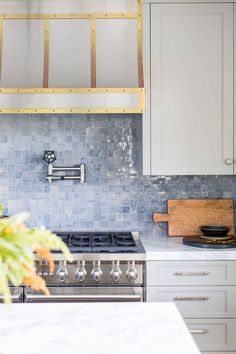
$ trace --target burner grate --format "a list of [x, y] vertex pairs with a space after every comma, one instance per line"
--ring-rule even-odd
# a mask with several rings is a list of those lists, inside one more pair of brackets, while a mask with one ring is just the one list
[[108, 234], [104, 234], [97, 236], [92, 236], [92, 251], [97, 252], [112, 252], [110, 253], [119, 252], [137, 252], [137, 246], [135, 242], [131, 233], [110, 233]]
[[138, 248], [136, 243], [133, 237], [131, 232], [55, 232], [66, 244], [72, 253], [83, 252], [88, 252], [97, 253], [101, 252], [112, 253], [123, 253], [138, 252]]

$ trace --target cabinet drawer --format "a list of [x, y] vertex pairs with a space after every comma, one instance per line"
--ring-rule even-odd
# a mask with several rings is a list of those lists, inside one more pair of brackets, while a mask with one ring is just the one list
[[179, 287], [147, 287], [147, 301], [152, 302], [172, 302], [174, 301], [182, 316], [186, 318], [235, 318], [236, 316], [236, 286], [230, 286], [226, 287], [222, 286], [212, 286], [208, 287], [204, 286], [200, 286], [196, 287], [192, 286], [187, 287], [183, 286]]
[[197, 345], [201, 351], [236, 351], [236, 319], [225, 319], [227, 320], [219, 319], [220, 320], [214, 319], [199, 320], [197, 319], [187, 319], [185, 322], [190, 330]]
[[207, 262], [201, 261], [147, 261], [147, 286], [158, 285], [231, 285], [236, 285], [236, 262], [234, 261], [229, 262], [221, 261], [211, 261]]

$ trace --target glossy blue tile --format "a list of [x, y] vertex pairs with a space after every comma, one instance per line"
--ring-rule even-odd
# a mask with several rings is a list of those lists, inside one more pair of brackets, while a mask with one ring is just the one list
[[[233, 197], [236, 202], [236, 177], [230, 176], [154, 176], [150, 177], [141, 175], [142, 161], [142, 117], [138, 115], [57, 115], [53, 116], [41, 115], [0, 115], [0, 200], [6, 207], [6, 212], [11, 214], [25, 210], [31, 213], [30, 225], [38, 225], [42, 224], [54, 230], [64, 229], [79, 230], [120, 230], [124, 229], [135, 230], [149, 230], [156, 227], [152, 222], [152, 212], [157, 211], [165, 211], [167, 199], [184, 198], [229, 198]], [[55, 150], [57, 158], [56, 165], [72, 165], [84, 162], [87, 168], [87, 183], [82, 185], [75, 181], [53, 182], [50, 186], [46, 179], [47, 165], [41, 160], [45, 149]], [[166, 233], [166, 228], [158, 229], [159, 233]]]

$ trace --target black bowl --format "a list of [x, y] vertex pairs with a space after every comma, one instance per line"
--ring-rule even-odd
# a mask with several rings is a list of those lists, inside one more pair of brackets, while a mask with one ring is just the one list
[[203, 225], [205, 226], [201, 226], [200, 228], [204, 235], [205, 235], [209, 237], [224, 237], [229, 232], [230, 228], [225, 226], [221, 226], [215, 225], [217, 226], [207, 225]]

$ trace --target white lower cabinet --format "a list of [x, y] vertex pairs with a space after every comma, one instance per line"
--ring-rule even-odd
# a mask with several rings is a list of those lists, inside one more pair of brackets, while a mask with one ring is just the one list
[[205, 354], [209, 353], [213, 354], [232, 353], [236, 354], [236, 261], [149, 261], [147, 264], [147, 302], [174, 302], [182, 315], [196, 342], [200, 350]]
[[205, 351], [236, 351], [236, 331], [235, 333], [236, 325], [236, 319], [186, 319], [185, 321], [197, 344], [200, 350]]
[[169, 286], [171, 287], [149, 287], [147, 294], [147, 301], [160, 302], [170, 302], [174, 301], [181, 314], [186, 318], [193, 318], [197, 317], [206, 318], [236, 318], [236, 286], [225, 287], [215, 286], [210, 287], [204, 286], [189, 286], [175, 287]]

